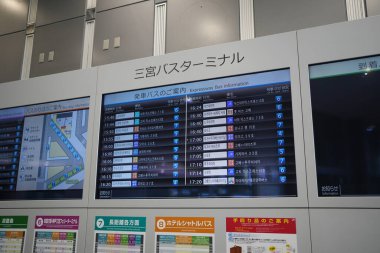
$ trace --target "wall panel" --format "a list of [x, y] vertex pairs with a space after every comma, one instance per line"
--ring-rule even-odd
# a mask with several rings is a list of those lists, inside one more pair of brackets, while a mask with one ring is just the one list
[[69, 19], [75, 18], [80, 16], [84, 16], [85, 12], [85, 0], [38, 0], [37, 14], [36, 21], [36, 25], [39, 26], [48, 24]]
[[369, 16], [380, 15], [380, 1], [378, 0], [366, 0], [367, 10], [367, 15]]
[[30, 76], [32, 77], [51, 74], [61, 72], [78, 69], [81, 67], [84, 32], [84, 18], [80, 17], [78, 18], [53, 24], [36, 28], [33, 49]]
[[166, 52], [173, 52], [188, 49], [206, 46], [238, 40], [240, 39], [239, 18], [239, 0], [169, 0], [167, 4], [167, 33]]
[[148, 0], [97, 0], [96, 7], [96, 11], [99, 12], [111, 9], [116, 8], [123, 6], [141, 2], [146, 1], [150, 1]]
[[145, 57], [153, 55], [153, 39], [154, 17], [154, 1], [151, 0], [103, 12], [97, 14], [95, 28], [95, 32], [93, 58], [93, 66]]
[[7, 35], [0, 36], [0, 51], [1, 55], [0, 60], [0, 83], [9, 81], [20, 80], [23, 57], [23, 53], [25, 41], [25, 32], [21, 32], [15, 33]]
[[347, 20], [345, 2], [345, 0], [320, 0], [316, 1], [312, 0], [288, 0], [284, 1], [272, 0], [254, 0], [255, 33], [256, 37], [296, 30], [317, 26], [325, 25], [338, 22], [342, 22]]
[[4, 0], [0, 2], [0, 35], [19, 31], [24, 30], [26, 26], [28, 11], [29, 0], [20, 0], [16, 1], [10, 0]]
[[380, 225], [380, 221], [378, 218], [380, 215], [380, 210], [376, 209], [324, 209], [318, 210], [311, 210], [310, 213], [311, 238], [313, 247], [312, 248], [313, 253], [340, 252], [359, 252], [378, 253], [378, 239], [380, 236], [380, 232], [378, 228]]

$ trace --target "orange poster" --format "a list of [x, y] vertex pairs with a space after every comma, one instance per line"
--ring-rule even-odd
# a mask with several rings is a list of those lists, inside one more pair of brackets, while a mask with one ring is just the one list
[[173, 252], [181, 252], [198, 253], [196, 252], [214, 253], [214, 237], [215, 227], [214, 218], [210, 217], [156, 217], [155, 223], [156, 241], [156, 253]]
[[155, 228], [155, 232], [170, 232], [177, 233], [175, 232], [184, 233], [214, 233], [215, 228], [214, 221], [214, 217], [156, 217]]

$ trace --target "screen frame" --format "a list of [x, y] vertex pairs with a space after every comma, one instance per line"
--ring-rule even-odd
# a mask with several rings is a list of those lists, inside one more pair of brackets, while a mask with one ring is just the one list
[[96, 93], [96, 89], [97, 73], [96, 69], [90, 69], [84, 70], [68, 72], [54, 75], [35, 78], [27, 80], [11, 82], [0, 85], [0, 109], [5, 109], [9, 108], [40, 104], [65, 100], [69, 100], [88, 97], [89, 99], [88, 138], [86, 152], [85, 171], [86, 169], [83, 187], [82, 198], [78, 199], [37, 200], [8, 200], [0, 201], [3, 208], [19, 208], [27, 206], [32, 208], [55, 207], [86, 207], [88, 204], [89, 184], [89, 180], [91, 168], [91, 153], [93, 141], [93, 131], [94, 109]]
[[[189, 84], [193, 84], [202, 83], [206, 84], [209, 82], [219, 81], [223, 83], [227, 79], [232, 79], [236, 78], [238, 82], [240, 77], [245, 78], [245, 76], [251, 76], [248, 78], [254, 78], [263, 74], [273, 74], [277, 73], [284, 76], [284, 72], [289, 72], [289, 78], [290, 76], [290, 71], [289, 67], [284, 69], [279, 69], [267, 71], [252, 73], [230, 76], [222, 77], [211, 79], [193, 81], [188, 83], [182, 83], [167, 85], [160, 86], [155, 88], [173, 88]], [[145, 197], [137, 197], [132, 199], [181, 199], [202, 198], [206, 198], [210, 199], [219, 197], [213, 195], [209, 197], [200, 197], [196, 196], [186, 197], [181, 196], [177, 197], [153, 197], [149, 196]], [[287, 197], [294, 197], [285, 195], [281, 196], [257, 196], [259, 197], [254, 196], [234, 197], [232, 194], [227, 196], [221, 197], [218, 198], [256, 198]], [[103, 94], [102, 103], [102, 109], [105, 102], [106, 97], [116, 95], [122, 95], [126, 92], [115, 92], [111, 93]], [[273, 84], [269, 84], [257, 85], [253, 84], [246, 89], [252, 89], [263, 86], [273, 86]], [[130, 90], [129, 92], [143, 92], [149, 90], [149, 88], [145, 88], [141, 89]], [[141, 103], [148, 102], [156, 99], [146, 99], [141, 101]], [[196, 96], [197, 93], [186, 93], [187, 95], [192, 96]], [[181, 189], [191, 189], [191, 187], [187, 186], [182, 186]], [[103, 129], [100, 126], [99, 137], [100, 139], [102, 136], [100, 132]], [[104, 115], [104, 110], [102, 110], [101, 120]], [[198, 94], [208, 94], [208, 92], [201, 92]], [[150, 192], [154, 191], [154, 188], [150, 188]], [[219, 188], [224, 186], [213, 185]], [[274, 84], [276, 86], [284, 81], [280, 81], [278, 84]], [[241, 185], [241, 187], [250, 187], [245, 185]], [[226, 89], [227, 92], [233, 89]], [[168, 188], [166, 185], [161, 188]], [[208, 188], [205, 185], [201, 187]], [[139, 103], [137, 102], [130, 102], [133, 103]], [[222, 92], [217, 90], [216, 92]], [[101, 124], [105, 122], [101, 122]], [[99, 140], [99, 144], [101, 143]]]
[[[97, 154], [92, 157], [93, 171], [91, 175], [91, 193], [89, 203], [89, 207], [136, 207], [159, 208], [178, 207], [182, 208], [191, 207], [280, 207], [307, 207], [305, 164], [302, 128], [301, 105], [296, 32], [282, 34], [244, 41], [236, 42], [173, 53], [158, 57], [153, 57], [99, 67], [98, 80], [98, 89], [96, 103], [96, 114], [94, 130], [98, 135], [94, 136], [93, 154]], [[96, 193], [96, 188], [100, 123], [102, 100], [104, 94], [162, 86], [244, 74], [264, 72], [279, 69], [290, 69], [291, 83], [296, 162], [297, 180], [297, 197], [244, 198], [191, 198], [185, 199], [181, 198], [169, 199], [95, 199]], [[204, 61], [207, 56], [214, 56], [231, 55], [237, 52], [245, 58], [244, 63], [228, 65], [210, 70], [205, 67], [176, 74], [155, 76], [154, 78], [134, 79], [135, 70], [148, 66], [160, 66], [168, 63], [183, 62], [189, 60], [196, 62]]]
[[368, 196], [342, 197], [318, 197], [318, 189], [314, 142], [314, 136], [311, 101], [309, 67], [320, 64], [343, 61], [358, 58], [364, 58], [380, 54], [380, 34], [374, 33], [380, 22], [380, 17], [372, 17], [366, 19], [353, 22], [336, 24], [326, 27], [321, 27], [298, 31], [298, 37], [300, 61], [300, 68], [302, 103], [303, 113], [306, 163], [308, 190], [309, 207], [325, 207], [372, 208], [380, 208], [380, 197]]

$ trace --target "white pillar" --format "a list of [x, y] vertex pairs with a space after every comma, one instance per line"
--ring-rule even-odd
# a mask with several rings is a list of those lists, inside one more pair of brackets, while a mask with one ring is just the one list
[[253, 39], [255, 37], [254, 30], [254, 0], [239, 0], [240, 12], [240, 36], [241, 40]]
[[167, 8], [167, 4], [166, 2], [164, 3], [160, 3], [155, 5], [155, 11], [154, 32], [154, 56], [164, 55], [165, 54], [166, 34], [166, 20]]
[[346, 0], [347, 16], [349, 21], [362, 19], [366, 17], [366, 9], [364, 0]]

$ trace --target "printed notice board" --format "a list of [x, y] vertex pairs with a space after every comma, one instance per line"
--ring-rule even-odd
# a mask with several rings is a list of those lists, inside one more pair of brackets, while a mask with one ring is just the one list
[[28, 216], [0, 216], [0, 252], [13, 253], [22, 253], [24, 249], [26, 230], [27, 230]]
[[79, 223], [79, 216], [36, 216], [35, 227], [33, 247], [33, 253], [46, 253], [50, 252], [71, 253], [77, 253], [77, 243]]
[[110, 252], [115, 253], [145, 253], [145, 249], [144, 245], [146, 232], [146, 217], [135, 217], [113, 216], [97, 216], [95, 219], [95, 238], [94, 253], [106, 253]]
[[292, 218], [272, 218], [254, 217], [250, 218], [238, 217], [234, 218], [226, 218], [227, 243], [226, 244], [228, 253], [297, 253], [296, 219]]
[[214, 218], [210, 217], [156, 217], [155, 223], [156, 241], [156, 253], [178, 252], [195, 253], [214, 253], [214, 240], [215, 227]]

